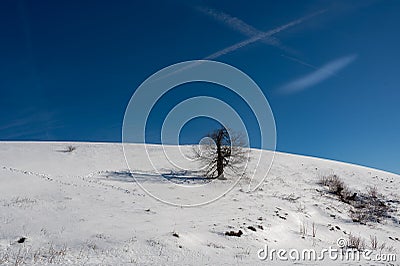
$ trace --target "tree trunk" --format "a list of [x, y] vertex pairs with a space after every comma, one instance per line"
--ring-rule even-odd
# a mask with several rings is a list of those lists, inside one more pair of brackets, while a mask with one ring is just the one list
[[221, 130], [218, 134], [216, 142], [217, 150], [217, 177], [223, 177], [224, 168], [223, 163], [224, 157], [222, 153], [222, 145], [223, 133]]

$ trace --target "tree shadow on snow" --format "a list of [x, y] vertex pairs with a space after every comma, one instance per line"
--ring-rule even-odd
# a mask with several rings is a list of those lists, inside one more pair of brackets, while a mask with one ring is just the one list
[[206, 183], [211, 182], [211, 179], [201, 176], [198, 172], [192, 171], [181, 171], [165, 170], [161, 173], [137, 171], [122, 170], [120, 171], [108, 171], [104, 172], [100, 175], [102, 179], [123, 182], [133, 182], [137, 181], [142, 182], [158, 182], [156, 183], [165, 182], [170, 182], [178, 184], [202, 184]]
[[201, 184], [208, 183], [212, 181], [212, 179], [200, 175], [198, 171], [191, 171], [187, 170], [175, 172], [175, 171], [170, 170], [170, 172], [162, 175], [164, 178], [174, 183], [179, 184]]

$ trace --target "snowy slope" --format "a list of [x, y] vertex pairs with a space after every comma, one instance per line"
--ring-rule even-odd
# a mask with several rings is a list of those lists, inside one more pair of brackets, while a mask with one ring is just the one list
[[[271, 261], [261, 261], [256, 254], [265, 246], [276, 249], [322, 249], [336, 246], [337, 238], [348, 239], [349, 233], [365, 240], [366, 249], [370, 246], [370, 236], [377, 237], [379, 248], [373, 254], [398, 254], [400, 250], [400, 215], [398, 210], [394, 210], [389, 218], [380, 223], [368, 223], [364, 225], [352, 221], [349, 216], [348, 206], [317, 183], [322, 176], [335, 173], [355, 192], [361, 193], [368, 186], [376, 186], [394, 208], [400, 207], [400, 179], [398, 175], [354, 165], [302, 156], [278, 153], [266, 181], [257, 192], [245, 193], [243, 180], [221, 199], [206, 205], [188, 208], [172, 206], [156, 200], [141, 189], [129, 173], [120, 144], [90, 143], [49, 143], [3, 142], [0, 146], [0, 264], [11, 265], [24, 263], [42, 265], [50, 263], [83, 265], [271, 265]], [[176, 186], [155, 172], [144, 160], [141, 145], [130, 145], [129, 156], [136, 156], [133, 176], [147, 182], [153, 191], [176, 191]], [[389, 262], [366, 261], [360, 262], [327, 260], [323, 262], [296, 261], [297, 265], [400, 265], [400, 253], [395, 261]], [[182, 202], [188, 202], [194, 197], [188, 188], [186, 193], [167, 194]], [[233, 177], [225, 181], [214, 179], [211, 191], [232, 181]], [[242, 237], [226, 236], [225, 231], [243, 231]], [[64, 152], [68, 144], [78, 148], [72, 152]], [[289, 265], [293, 262], [274, 261], [280, 265]], [[265, 151], [253, 150], [252, 156]], [[312, 234], [313, 223], [316, 230], [314, 238]], [[160, 147], [154, 146], [154, 151], [161, 151]], [[177, 153], [178, 147], [169, 147]], [[189, 151], [190, 147], [183, 147], [184, 151]]]

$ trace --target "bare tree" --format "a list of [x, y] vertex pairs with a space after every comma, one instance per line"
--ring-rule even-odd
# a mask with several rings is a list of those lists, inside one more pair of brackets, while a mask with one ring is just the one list
[[224, 173], [225, 169], [229, 169], [235, 173], [239, 174], [241, 170], [244, 170], [243, 165], [248, 160], [249, 150], [245, 148], [245, 144], [243, 136], [239, 134], [230, 132], [226, 128], [222, 127], [222, 128], [215, 130], [207, 135], [203, 140], [205, 140], [200, 145], [193, 148], [194, 158], [202, 163], [205, 170], [205, 177], [224, 179]]

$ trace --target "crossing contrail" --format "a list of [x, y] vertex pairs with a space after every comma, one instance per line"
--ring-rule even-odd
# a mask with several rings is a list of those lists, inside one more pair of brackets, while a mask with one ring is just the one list
[[282, 31], [299, 24], [317, 15], [324, 13], [327, 10], [321, 10], [293, 21], [269, 31], [260, 33], [248, 39], [230, 46], [225, 48], [210, 55], [204, 58], [205, 59], [215, 59], [221, 56], [235, 51], [248, 45], [258, 41], [265, 38], [269, 37]]
[[[219, 57], [233, 52], [248, 45], [264, 39], [265, 40], [271, 40], [271, 37], [276, 34], [296, 25], [298, 25], [311, 18], [326, 12], [326, 9], [323, 9], [306, 16], [300, 18], [278, 27], [273, 29], [266, 32], [259, 32], [255, 35], [245, 40], [225, 48], [218, 51], [203, 58], [203, 60], [213, 60], [219, 58]], [[203, 62], [199, 61], [177, 70], [162, 77], [158, 78], [158, 79], [167, 77], [178, 73], [183, 71], [195, 67]]]
[[[202, 13], [214, 19], [223, 23], [233, 29], [239, 32], [248, 37], [252, 37], [264, 33], [241, 20], [226, 13], [207, 7], [200, 6], [195, 8]], [[283, 50], [287, 52], [293, 52], [292, 50], [282, 45], [280, 41], [276, 38], [272, 36], [268, 36], [261, 40], [260, 41], [268, 45], [276, 47]]]

